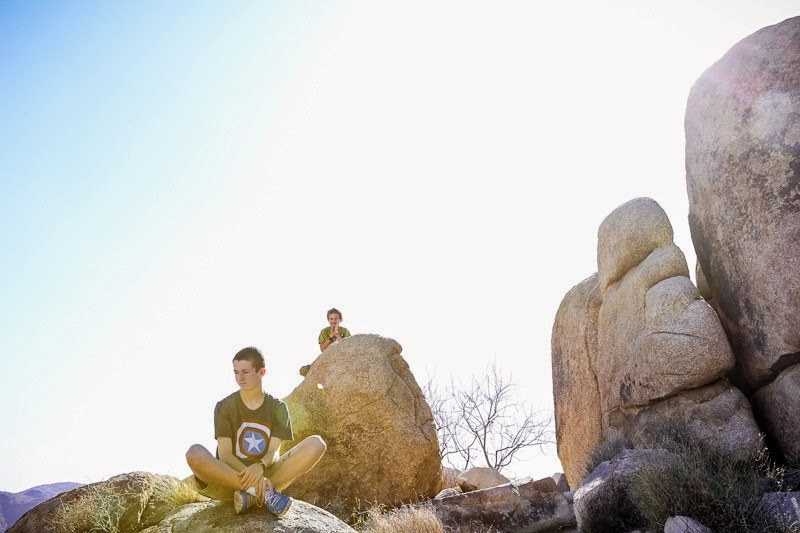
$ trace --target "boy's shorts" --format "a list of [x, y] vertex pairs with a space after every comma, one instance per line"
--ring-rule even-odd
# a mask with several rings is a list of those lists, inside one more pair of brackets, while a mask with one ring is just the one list
[[184, 481], [193, 485], [196, 490], [202, 495], [214, 500], [229, 502], [233, 500], [234, 491], [235, 490], [224, 486], [212, 483], [208, 484], [199, 479], [194, 475], [187, 477]]
[[[205, 483], [194, 475], [190, 475], [185, 481], [193, 485], [200, 494], [211, 499], [227, 502], [232, 502], [235, 490], [225, 486], [213, 483]], [[295, 448], [291, 449], [278, 458], [279, 459], [269, 466], [264, 475], [269, 478], [275, 470], [278, 467], [289, 458]]]

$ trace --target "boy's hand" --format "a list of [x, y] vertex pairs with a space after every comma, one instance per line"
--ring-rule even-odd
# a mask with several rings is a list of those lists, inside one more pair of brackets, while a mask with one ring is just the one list
[[255, 488], [256, 492], [256, 495], [262, 502], [265, 498], [267, 493], [274, 490], [274, 486], [270, 479], [262, 476]]
[[241, 490], [246, 490], [251, 487], [255, 487], [258, 491], [259, 482], [263, 475], [263, 468], [261, 463], [255, 463], [248, 466], [238, 474], [241, 479]]

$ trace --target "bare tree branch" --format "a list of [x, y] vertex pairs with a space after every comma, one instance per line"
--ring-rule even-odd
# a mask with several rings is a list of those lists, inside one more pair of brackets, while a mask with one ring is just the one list
[[551, 418], [529, 410], [524, 403], [513, 402], [515, 385], [510, 381], [492, 363], [482, 380], [473, 376], [468, 386], [456, 385], [451, 381], [450, 386], [442, 391], [437, 388], [432, 378], [423, 386], [423, 392], [432, 410], [440, 444], [440, 455], [443, 462], [460, 469], [468, 469], [479, 456], [484, 464], [499, 471], [508, 466], [519, 452], [527, 448], [544, 446], [552, 441]]

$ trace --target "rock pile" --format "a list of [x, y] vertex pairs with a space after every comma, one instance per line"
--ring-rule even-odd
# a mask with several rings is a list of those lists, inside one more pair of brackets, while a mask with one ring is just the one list
[[558, 453], [570, 486], [579, 486], [586, 472], [585, 465], [591, 451], [602, 441], [614, 435], [625, 435], [634, 441], [646, 438], [649, 426], [678, 420], [710, 446], [748, 456], [759, 449], [759, 433], [746, 398], [722, 378], [734, 365], [734, 358], [718, 317], [690, 281], [684, 255], [673, 242], [672, 226], [662, 208], [652, 199], [638, 198], [618, 207], [601, 224], [598, 236], [598, 272], [567, 293], [556, 315], [551, 344]]

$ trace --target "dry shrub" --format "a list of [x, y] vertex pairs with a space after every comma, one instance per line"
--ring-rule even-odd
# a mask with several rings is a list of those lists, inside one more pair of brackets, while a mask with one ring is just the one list
[[58, 507], [49, 523], [57, 533], [119, 533], [119, 517], [125, 511], [123, 497], [104, 485], [89, 485], [77, 498]]
[[588, 477], [600, 464], [613, 458], [623, 450], [633, 448], [633, 446], [628, 438], [621, 434], [617, 434], [599, 443], [590, 453], [585, 466], [584, 478]]
[[765, 449], [755, 456], [745, 459], [710, 449], [683, 426], [666, 420], [662, 425], [651, 428], [649, 439], [637, 447], [648, 448], [662, 448], [679, 455], [680, 461], [663, 460], [649, 468], [644, 468], [638, 471], [629, 487], [629, 492], [636, 507], [651, 528], [661, 529], [668, 517], [679, 515], [693, 518], [714, 531], [727, 532], [799, 532], [797, 527], [789, 526], [764, 508], [760, 501], [764, 493], [786, 490], [785, 471], [773, 464]]
[[408, 532], [423, 533], [444, 533], [445, 529], [437, 517], [431, 505], [422, 504], [414, 506], [404, 506], [398, 509], [387, 512], [385, 508], [379, 505], [374, 505], [366, 511], [365, 518], [361, 523], [360, 530], [365, 533], [404, 533]]
[[200, 494], [193, 483], [179, 480], [175, 480], [168, 477], [162, 477], [153, 485], [153, 494], [151, 498], [156, 501], [163, 502], [169, 507], [176, 508], [189, 504], [207, 501], [208, 498]]

